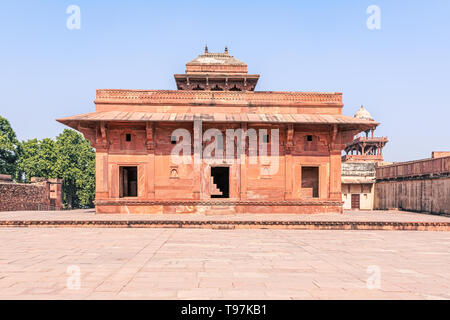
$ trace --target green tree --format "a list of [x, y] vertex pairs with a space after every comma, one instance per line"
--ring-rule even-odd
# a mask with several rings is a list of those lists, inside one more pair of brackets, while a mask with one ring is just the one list
[[31, 177], [58, 178], [63, 178], [63, 185], [64, 203], [68, 208], [91, 207], [95, 196], [95, 154], [94, 150], [86, 139], [80, 134], [73, 130], [66, 129], [54, 140], [47, 138], [41, 140], [35, 139], [31, 139], [26, 141], [18, 142], [16, 136], [9, 123], [5, 118], [0, 117], [0, 173], [13, 175], [17, 180], [25, 182], [29, 182]]
[[81, 134], [69, 129], [65, 129], [56, 139], [55, 150], [57, 157], [54, 166], [54, 173], [59, 178], [63, 178], [64, 203], [70, 208], [87, 207], [92, 206], [95, 195], [95, 154], [94, 150], [85, 138]]
[[16, 136], [16, 135], [9, 122], [6, 118], [0, 116], [0, 174], [9, 174], [13, 176], [15, 175], [16, 168], [17, 150], [17, 146], [18, 142]]
[[16, 167], [18, 180], [22, 180], [23, 175], [25, 177], [24, 182], [29, 182], [31, 177], [36, 177], [55, 178], [57, 177], [54, 166], [57, 159], [57, 155], [55, 149], [55, 143], [51, 138], [46, 138], [42, 140], [32, 139], [18, 143], [18, 157]]

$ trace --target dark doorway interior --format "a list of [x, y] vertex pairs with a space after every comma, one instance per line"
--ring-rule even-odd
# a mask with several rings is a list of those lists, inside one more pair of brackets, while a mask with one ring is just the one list
[[302, 188], [309, 193], [308, 197], [318, 198], [319, 173], [319, 168], [317, 167], [302, 167]]
[[137, 197], [137, 167], [120, 167], [120, 197]]
[[229, 198], [229, 167], [211, 167], [211, 177], [213, 178], [213, 182], [219, 190], [220, 190], [221, 194], [211, 194], [211, 198]]

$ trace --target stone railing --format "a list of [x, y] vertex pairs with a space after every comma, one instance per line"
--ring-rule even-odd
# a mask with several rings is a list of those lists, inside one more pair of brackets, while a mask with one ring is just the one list
[[359, 142], [386, 142], [388, 141], [387, 137], [356, 137], [352, 142], [352, 143]]
[[249, 91], [237, 92], [227, 91], [223, 92], [217, 91], [200, 91], [168, 90], [131, 90], [109, 89], [98, 89], [97, 91], [95, 103], [114, 103], [137, 104], [179, 104], [188, 103], [211, 104], [237, 104], [241, 103], [247, 105], [255, 104], [260, 105], [304, 105], [327, 104], [342, 107], [342, 93], [291, 92], [261, 92]]
[[383, 155], [353, 155], [349, 154], [347, 155], [343, 155], [342, 157], [342, 161], [348, 161], [355, 160], [362, 161], [360, 160], [373, 161], [383, 161]]

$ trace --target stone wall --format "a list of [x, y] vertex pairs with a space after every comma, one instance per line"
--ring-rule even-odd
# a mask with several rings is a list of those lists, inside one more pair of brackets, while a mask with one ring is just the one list
[[7, 179], [0, 179], [0, 211], [40, 210], [58, 210], [62, 209], [61, 194], [61, 179], [52, 179], [48, 180], [42, 179], [33, 179], [34, 183], [15, 183]]
[[343, 162], [342, 165], [341, 172], [343, 177], [374, 177], [375, 175], [375, 162]]
[[433, 151], [432, 154], [432, 158], [439, 158], [446, 157], [450, 157], [450, 151]]
[[41, 210], [41, 207], [47, 205], [46, 193], [45, 187], [41, 185], [27, 184], [0, 183], [0, 211], [30, 210]]
[[427, 212], [439, 214], [450, 214], [450, 177], [442, 178], [413, 180], [377, 182], [375, 185], [375, 208], [383, 210], [396, 208], [403, 210], [421, 212]]
[[377, 168], [377, 180], [375, 186], [375, 201], [374, 208], [382, 210], [393, 209], [440, 214], [450, 214], [450, 157], [444, 157], [442, 158], [421, 160], [410, 162], [396, 164]]

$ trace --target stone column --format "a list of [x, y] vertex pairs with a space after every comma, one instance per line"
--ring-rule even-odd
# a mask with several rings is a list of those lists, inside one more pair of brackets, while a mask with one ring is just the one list
[[[246, 157], [247, 151], [246, 141], [247, 131], [247, 123], [242, 123], [241, 128], [242, 129], [241, 136], [241, 140], [242, 146], [241, 150], [243, 150], [243, 152], [239, 155], [240, 154], [235, 155], [240, 157], [240, 199], [242, 200], [247, 199], [247, 170], [246, 161], [247, 155]], [[237, 150], [238, 154], [241, 151]]]
[[202, 169], [202, 121], [198, 119], [194, 119], [193, 125], [194, 157], [193, 155], [194, 169], [194, 174], [193, 195], [193, 199], [201, 199], [202, 181], [201, 177]]
[[148, 153], [148, 161], [146, 167], [145, 165], [146, 171], [146, 176], [145, 174], [147, 185], [147, 193], [146, 197], [149, 199], [154, 199], [155, 197], [155, 155], [154, 150], [149, 150]]
[[293, 160], [292, 156], [293, 144], [294, 129], [293, 124], [288, 124], [286, 136], [286, 141], [284, 153], [285, 163], [285, 191], [284, 200], [292, 200], [293, 184], [293, 178], [294, 174], [293, 169]]
[[146, 132], [147, 138], [146, 145], [147, 149], [148, 159], [146, 166], [145, 165], [146, 171], [145, 178], [147, 183], [146, 187], [147, 191], [146, 194], [146, 198], [151, 199], [155, 199], [155, 151], [154, 130], [154, 126], [152, 122], [148, 122], [146, 125]]
[[[146, 143], [147, 151], [147, 156], [148, 158], [146, 166], [145, 164], [145, 175], [144, 175], [146, 183], [146, 187], [147, 191], [145, 195], [147, 199], [155, 199], [155, 151], [154, 126], [153, 122], [147, 122], [146, 127], [146, 131], [147, 139]], [[140, 166], [139, 171], [144, 169]]]
[[342, 196], [341, 195], [341, 156], [340, 151], [334, 150], [330, 152], [330, 184], [329, 182], [330, 188], [330, 199], [335, 200], [341, 201]]
[[106, 152], [97, 151], [96, 154], [96, 199], [103, 199], [108, 198], [109, 186], [108, 179], [108, 153]]

